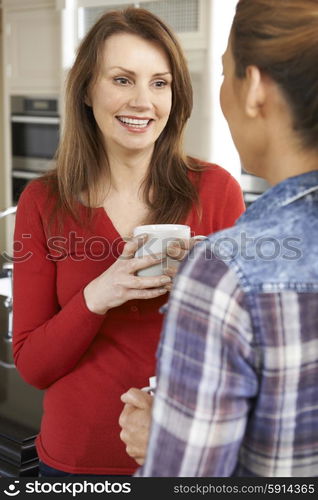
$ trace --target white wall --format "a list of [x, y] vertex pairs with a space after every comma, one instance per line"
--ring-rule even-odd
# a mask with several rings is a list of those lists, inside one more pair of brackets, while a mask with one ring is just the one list
[[213, 5], [211, 15], [210, 47], [211, 69], [212, 73], [211, 98], [213, 104], [211, 120], [212, 124], [211, 146], [210, 159], [219, 164], [231, 172], [234, 177], [240, 180], [241, 169], [239, 157], [232, 140], [226, 121], [223, 116], [219, 101], [219, 92], [223, 79], [221, 58], [226, 48], [229, 33], [235, 11], [237, 0], [212, 0]]
[[191, 116], [187, 124], [184, 139], [184, 148], [187, 154], [198, 158], [205, 161], [209, 161], [209, 154], [208, 149], [206, 146], [205, 134], [209, 135], [209, 132], [204, 128], [210, 125], [205, 123], [206, 117], [204, 114], [204, 101], [202, 98], [202, 75], [196, 73], [191, 75], [191, 78], [193, 90], [193, 108]]
[[221, 58], [226, 48], [228, 37], [234, 14], [237, 0], [210, 0], [209, 21], [209, 33], [208, 48], [206, 58], [206, 69], [199, 74], [192, 74], [192, 80], [194, 91], [194, 109], [188, 125], [185, 137], [185, 149], [190, 154], [196, 153], [201, 159], [217, 163], [229, 171], [236, 179], [240, 181], [241, 170], [239, 157], [232, 140], [228, 127], [221, 110], [219, 100], [219, 93], [222, 82], [222, 67]]

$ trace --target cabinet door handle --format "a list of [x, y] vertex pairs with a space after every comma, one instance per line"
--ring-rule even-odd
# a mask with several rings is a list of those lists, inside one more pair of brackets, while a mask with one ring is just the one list
[[58, 117], [48, 117], [28, 116], [23, 116], [16, 115], [11, 117], [11, 122], [20, 123], [42, 124], [59, 124], [60, 120]]

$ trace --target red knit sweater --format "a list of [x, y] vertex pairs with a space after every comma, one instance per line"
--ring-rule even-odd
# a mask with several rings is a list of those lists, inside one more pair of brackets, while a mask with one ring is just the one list
[[[53, 240], [47, 232], [50, 199], [43, 183], [34, 180], [23, 192], [17, 210], [15, 232], [16, 262], [14, 268], [14, 357], [18, 370], [27, 382], [45, 391], [43, 416], [40, 433], [36, 441], [39, 457], [50, 466], [67, 472], [85, 474], [130, 475], [136, 470], [136, 463], [126, 454], [124, 445], [119, 437], [120, 429], [118, 421], [123, 405], [119, 396], [131, 387], [142, 387], [148, 385], [148, 378], [155, 374], [155, 355], [162, 323], [159, 307], [167, 300], [167, 295], [146, 301], [135, 300], [110, 310], [104, 317], [87, 310], [83, 295], [83, 288], [112, 264], [122, 251], [123, 241], [102, 207], [95, 209], [90, 231], [83, 229], [70, 218], [66, 220], [62, 234]], [[185, 222], [191, 226], [193, 234], [208, 234], [232, 225], [245, 208], [240, 187], [230, 174], [216, 165], [210, 165], [200, 178], [200, 198], [204, 215], [200, 222], [194, 209]]]

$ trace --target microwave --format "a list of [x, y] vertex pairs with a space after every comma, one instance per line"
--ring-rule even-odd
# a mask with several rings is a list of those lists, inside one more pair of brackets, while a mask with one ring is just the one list
[[12, 177], [13, 201], [17, 202], [19, 195], [29, 180], [37, 177], [44, 173], [54, 166], [54, 157], [59, 144], [60, 126], [60, 119], [58, 105], [58, 99], [54, 97], [38, 97], [11, 96], [11, 143], [12, 165]]

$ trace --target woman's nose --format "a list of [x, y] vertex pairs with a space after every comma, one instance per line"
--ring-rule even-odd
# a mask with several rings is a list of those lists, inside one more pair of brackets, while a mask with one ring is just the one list
[[130, 105], [133, 107], [139, 108], [148, 109], [152, 107], [151, 98], [151, 94], [149, 88], [146, 86], [140, 85], [136, 86], [132, 89], [132, 94], [130, 100]]

